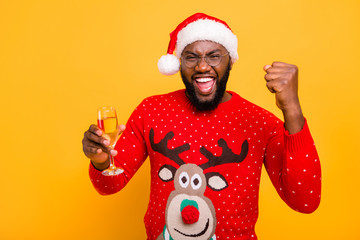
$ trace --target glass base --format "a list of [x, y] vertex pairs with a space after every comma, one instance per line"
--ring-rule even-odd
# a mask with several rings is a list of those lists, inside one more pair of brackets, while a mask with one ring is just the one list
[[116, 167], [113, 167], [106, 169], [102, 171], [102, 175], [107, 176], [115, 176], [123, 173], [125, 171], [121, 168]]

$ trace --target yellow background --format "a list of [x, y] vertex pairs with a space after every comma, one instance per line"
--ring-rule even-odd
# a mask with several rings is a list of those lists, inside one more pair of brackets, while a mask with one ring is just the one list
[[96, 122], [96, 109], [103, 105], [114, 105], [117, 109], [120, 122], [125, 123], [135, 106], [145, 97], [183, 88], [179, 75], [168, 77], [159, 74], [156, 65], [158, 58], [166, 52], [170, 32], [186, 17], [196, 12], [204, 12], [226, 21], [238, 36], [240, 60], [233, 66], [228, 87], [257, 104], [281, 116], [273, 97], [265, 87], [262, 66], [276, 60], [297, 64], [300, 69], [300, 96], [304, 113], [307, 118], [320, 155], [323, 174], [322, 202], [318, 210], [310, 215], [300, 214], [290, 209], [279, 199], [264, 170], [261, 181], [259, 218], [256, 228], [259, 239], [267, 240], [272, 239], [360, 239], [358, 216], [360, 212], [359, 147], [359, 128], [360, 2], [356, 0], [286, 0], [176, 1], [117, 1], [35, 0], [31, 1], [1, 0], [0, 5], [0, 95], [1, 99], [0, 220], [0, 239], [145, 239], [143, 219], [149, 197], [149, 162], [145, 163], [134, 178], [122, 192], [111, 196], [100, 196], [93, 188], [88, 177], [88, 161], [82, 152], [82, 136], [89, 125]]

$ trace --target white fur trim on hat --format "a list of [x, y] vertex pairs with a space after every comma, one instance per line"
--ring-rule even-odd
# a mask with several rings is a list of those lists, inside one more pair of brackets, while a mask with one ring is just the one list
[[172, 75], [178, 72], [180, 67], [180, 63], [178, 58], [175, 55], [171, 54], [166, 54], [168, 55], [164, 55], [159, 59], [158, 64], [158, 68], [161, 73], [165, 75]]
[[212, 41], [220, 44], [226, 48], [231, 58], [232, 63], [238, 60], [237, 45], [237, 37], [232, 32], [232, 31], [223, 24], [213, 20], [205, 19], [200, 19], [191, 23], [190, 23], [178, 33], [177, 37], [176, 52], [176, 56], [181, 56], [182, 52], [186, 46], [196, 41], [205, 40]]

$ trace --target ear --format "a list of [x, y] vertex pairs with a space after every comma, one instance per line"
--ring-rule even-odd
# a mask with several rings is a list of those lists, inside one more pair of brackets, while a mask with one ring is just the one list
[[210, 173], [206, 173], [205, 175], [207, 182], [208, 187], [215, 191], [220, 191], [228, 187], [228, 184], [224, 177], [219, 173], [215, 172], [208, 172]]
[[158, 173], [159, 178], [163, 181], [166, 182], [170, 181], [174, 179], [175, 173], [177, 169], [174, 167], [170, 165], [164, 164], [160, 169]]

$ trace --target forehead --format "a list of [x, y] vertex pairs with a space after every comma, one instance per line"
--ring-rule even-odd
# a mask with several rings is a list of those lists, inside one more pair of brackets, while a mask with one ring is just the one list
[[197, 41], [188, 45], [184, 48], [183, 53], [188, 52], [193, 52], [199, 54], [205, 54], [215, 50], [219, 50], [224, 53], [227, 51], [221, 44], [211, 41]]

